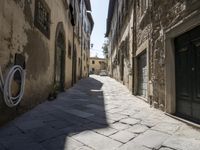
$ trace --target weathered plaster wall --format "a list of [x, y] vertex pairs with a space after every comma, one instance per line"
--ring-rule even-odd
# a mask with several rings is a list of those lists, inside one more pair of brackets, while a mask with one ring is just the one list
[[[119, 1], [117, 2], [116, 2], [112, 19], [110, 32], [109, 35], [109, 48], [111, 57], [110, 58], [108, 62], [109, 74], [114, 78], [125, 85], [131, 92], [132, 90], [132, 43], [133, 38], [132, 34], [133, 20], [133, 16], [132, 1], [127, 1], [126, 3], [123, 1]], [[127, 4], [130, 4], [127, 9]], [[123, 78], [122, 75], [122, 71], [123, 73]]]
[[[3, 69], [4, 74], [14, 63], [14, 57], [16, 53], [24, 54], [26, 61], [26, 70], [27, 74], [26, 79], [25, 92], [24, 97], [21, 103], [19, 108], [27, 109], [31, 108], [35, 105], [45, 100], [48, 96], [52, 87], [54, 76], [55, 36], [58, 22], [63, 22], [64, 24], [66, 40], [66, 48], [68, 47], [68, 41], [72, 41], [72, 34], [70, 26], [70, 22], [68, 19], [68, 14], [61, 0], [56, 1], [52, 0], [45, 1], [51, 10], [50, 39], [47, 39], [34, 25], [34, 15], [35, 1], [33, 0], [28, 1], [24, 0], [0, 0], [0, 21], [1, 19], [0, 26], [0, 64]], [[66, 55], [66, 72], [65, 75], [66, 87], [69, 87], [71, 84], [71, 61]], [[12, 112], [11, 109], [7, 109], [3, 104], [2, 100], [1, 98], [0, 105], [0, 114], [3, 113], [6, 118], [0, 118], [0, 122], [10, 117], [8, 113]], [[66, 54], [68, 54], [66, 49]], [[15, 112], [15, 109], [12, 110]]]

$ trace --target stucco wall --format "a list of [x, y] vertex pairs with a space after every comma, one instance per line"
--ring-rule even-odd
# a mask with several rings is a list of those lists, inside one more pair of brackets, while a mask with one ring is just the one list
[[[22, 0], [0, 0], [0, 21], [1, 19], [0, 26], [0, 64], [3, 69], [4, 74], [14, 63], [14, 57], [17, 52], [25, 56], [26, 62], [26, 70], [27, 74], [26, 78], [25, 93], [22, 101], [20, 104], [19, 110], [21, 107], [23, 110], [31, 108], [35, 105], [45, 100], [48, 96], [51, 90], [54, 79], [55, 39], [57, 24], [62, 21], [64, 25], [65, 34], [66, 38], [65, 44], [67, 49], [68, 41], [72, 41], [72, 28], [68, 19], [68, 14], [61, 0], [53, 1], [55, 0], [51, 0], [45, 1], [51, 10], [50, 39], [46, 38], [34, 25], [34, 17], [35, 1], [33, 0], [28, 1]], [[71, 85], [71, 60], [66, 56], [65, 75], [65, 86], [68, 87]], [[9, 109], [3, 105], [2, 98], [0, 104], [0, 114], [5, 116], [4, 118], [0, 117], [0, 122], [10, 117], [9, 113], [16, 111], [15, 107], [13, 110]], [[66, 48], [66, 54], [67, 56], [68, 52]]]

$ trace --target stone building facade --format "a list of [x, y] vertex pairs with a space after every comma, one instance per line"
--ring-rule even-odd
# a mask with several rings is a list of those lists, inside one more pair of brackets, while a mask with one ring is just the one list
[[[52, 91], [55, 86], [61, 91], [72, 86], [79, 79], [83, 77], [87, 77], [89, 73], [89, 69], [87, 70], [82, 69], [81, 65], [85, 64], [89, 65], [89, 59], [84, 59], [82, 54], [83, 40], [87, 41], [89, 43], [92, 30], [94, 23], [90, 13], [91, 9], [90, 0], [14, 0], [0, 0], [0, 64], [3, 74], [6, 75], [6, 72], [17, 62], [25, 65], [24, 67], [26, 71], [26, 80], [24, 97], [20, 104], [17, 108], [7, 108], [4, 103], [2, 96], [0, 99], [0, 123], [12, 117], [16, 112], [16, 111], [29, 109], [45, 100]], [[82, 35], [86, 33], [82, 24], [83, 20], [86, 20], [87, 32], [87, 37]], [[89, 46], [85, 48], [86, 53], [84, 57], [89, 58], [90, 47]], [[85, 72], [82, 75], [81, 72]]]
[[[200, 55], [199, 41], [200, 37], [200, 2], [197, 0], [171, 0], [167, 1], [163, 0], [159, 1], [153, 0], [133, 0], [132, 11], [129, 11], [133, 17], [132, 22], [129, 18], [132, 31], [128, 32], [132, 37], [132, 50], [130, 47], [129, 51], [132, 55], [132, 62], [131, 67], [132, 72], [131, 76], [132, 80], [132, 88], [131, 90], [133, 94], [141, 97], [155, 107], [174, 115], [196, 122], [200, 123], [200, 85], [199, 81]], [[118, 40], [120, 37], [116, 30], [112, 30], [112, 24], [117, 24], [119, 27], [119, 19], [114, 15], [117, 15], [115, 11], [120, 9], [118, 4], [122, 1], [116, 0], [110, 0], [107, 24], [107, 36], [110, 42], [110, 58], [112, 58], [119, 49], [120, 48], [113, 48], [112, 43], [117, 46], [121, 43], [118, 41], [114, 43], [115, 39], [111, 35], [116, 33]], [[113, 67], [115, 59], [110, 59], [109, 67], [113, 77], [116, 78]], [[128, 25], [124, 22], [124, 26]], [[121, 71], [117, 71], [118, 75]], [[123, 74], [127, 74], [125, 70]]]
[[90, 74], [94, 74], [99, 75], [99, 74], [101, 71], [102, 70], [107, 70], [107, 63], [106, 59], [102, 58], [94, 57], [90, 57], [90, 61], [89, 70]]
[[106, 35], [108, 38], [109, 59], [108, 62], [109, 74], [114, 78], [120, 82], [124, 84], [131, 90], [132, 90], [132, 42], [133, 38], [132, 30], [133, 14], [133, 10], [132, 8], [133, 2], [132, 0], [126, 1], [125, 0], [119, 1], [111, 0], [109, 6], [109, 12], [107, 22], [107, 30]]

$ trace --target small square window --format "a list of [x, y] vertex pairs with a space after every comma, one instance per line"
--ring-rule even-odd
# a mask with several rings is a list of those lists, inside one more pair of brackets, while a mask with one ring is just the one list
[[45, 2], [44, 0], [36, 0], [35, 3], [35, 18], [34, 23], [37, 28], [49, 39], [50, 37], [50, 10], [48, 6]]
[[95, 61], [93, 59], [92, 64], [95, 64]]

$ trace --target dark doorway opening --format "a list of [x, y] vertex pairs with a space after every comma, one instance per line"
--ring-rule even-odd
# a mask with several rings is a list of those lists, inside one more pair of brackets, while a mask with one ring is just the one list
[[120, 63], [121, 61], [120, 66], [120, 73], [121, 81], [125, 80], [124, 79], [124, 56], [125, 55], [121, 54], [121, 58]]
[[57, 88], [61, 91], [64, 91], [65, 85], [65, 56], [66, 52], [65, 37], [65, 33], [63, 25], [63, 23], [58, 23], [57, 28], [56, 34], [55, 49], [55, 68], [54, 83]]
[[73, 51], [72, 65], [72, 85], [74, 85], [77, 81], [77, 53], [76, 46], [74, 46]]

